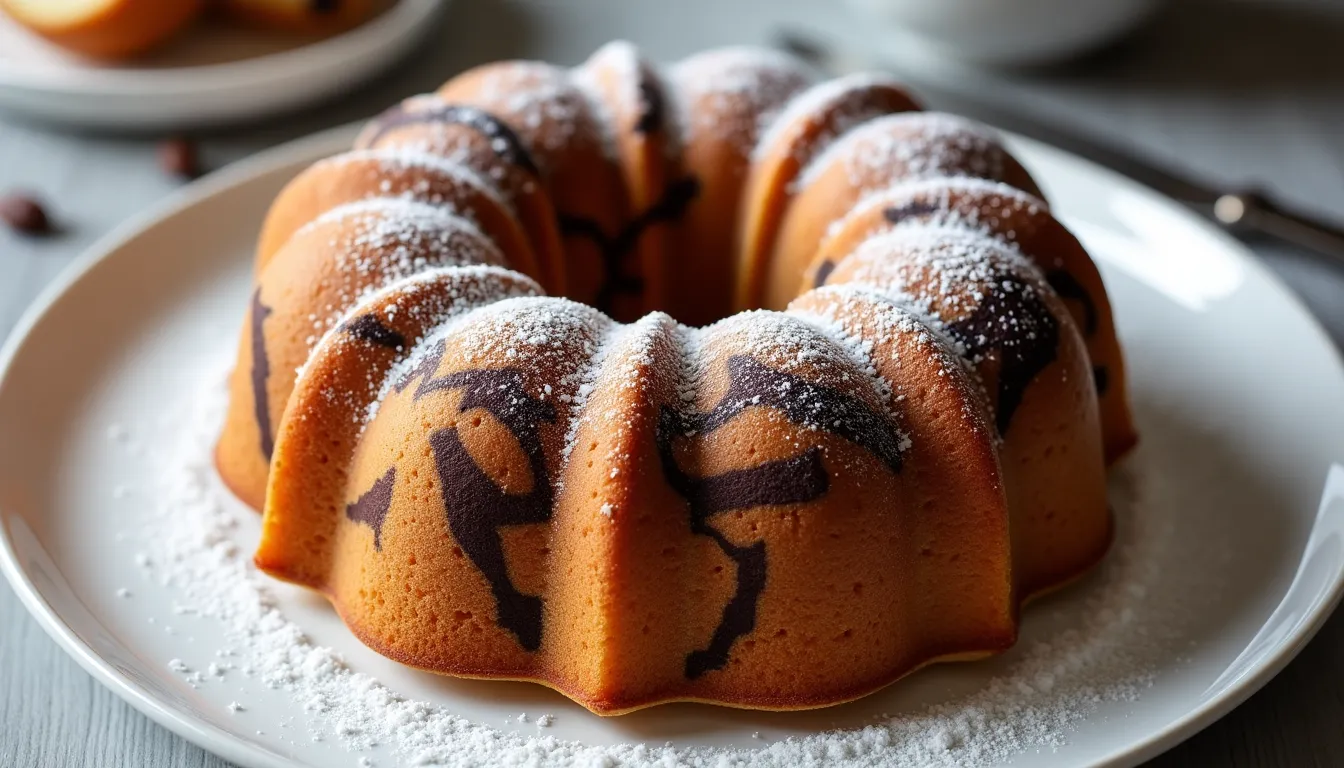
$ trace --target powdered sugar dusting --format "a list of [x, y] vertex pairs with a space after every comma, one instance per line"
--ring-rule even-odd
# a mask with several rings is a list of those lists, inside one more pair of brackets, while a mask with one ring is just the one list
[[[876, 341], [881, 340], [865, 336], [834, 317], [795, 310], [790, 310], [788, 314], [816, 327], [822, 335], [831, 339], [847, 352], [850, 361], [854, 368], [866, 376], [881, 402], [889, 406], [892, 400], [892, 392], [889, 383], [879, 375], [873, 357]], [[902, 448], [908, 448], [908, 441]]]
[[[562, 462], [567, 464], [578, 446], [581, 429], [600, 437], [608, 447], [602, 458], [611, 468], [612, 478], [618, 477], [622, 468], [629, 465], [632, 457], [624, 450], [635, 427], [630, 412], [607, 400], [593, 401], [592, 396], [600, 387], [610, 394], [647, 393], [657, 377], [673, 381], [679, 370], [679, 362], [666, 342], [678, 327], [671, 317], [662, 313], [652, 313], [631, 324], [614, 326], [607, 333], [585, 376], [560, 455]], [[604, 517], [613, 518], [619, 510], [619, 506], [603, 498], [598, 511]]]
[[[934, 328], [944, 332], [946, 325], [972, 312], [985, 301], [988, 286], [1002, 284], [1005, 289], [1011, 287], [1008, 277], [1026, 278], [1020, 290], [1047, 291], [1038, 270], [1012, 245], [970, 228], [922, 223], [918, 225], [899, 225], [864, 242], [841, 266], [848, 272], [848, 280], [870, 286], [915, 311]], [[1002, 317], [997, 320], [1006, 324], [1025, 323], [1027, 318]], [[964, 352], [964, 346], [955, 344], [959, 352]], [[1024, 325], [1019, 332], [1031, 333]]]
[[[541, 289], [534, 281], [518, 273], [488, 264], [456, 267], [437, 267], [414, 273], [370, 294], [348, 311], [344, 318], [374, 312], [389, 322], [403, 314], [429, 330], [426, 337], [408, 339], [409, 350], [402, 350], [404, 358], [394, 365], [386, 379], [370, 380], [368, 391], [344, 393], [340, 395], [365, 403], [364, 423], [373, 416], [395, 381], [422, 361], [435, 340], [442, 338], [456, 321], [481, 307], [508, 298], [541, 294]], [[348, 354], [352, 349], [365, 350], [363, 345], [352, 345], [348, 337], [339, 332], [339, 325], [334, 325], [315, 346], [314, 353], [297, 374], [302, 377], [306, 368], [318, 357]]]
[[609, 323], [602, 331], [596, 347], [580, 367], [575, 376], [576, 389], [572, 399], [572, 407], [570, 420], [566, 428], [564, 441], [560, 454], [561, 464], [567, 463], [575, 447], [578, 434], [583, 424], [592, 422], [590, 410], [587, 406], [590, 398], [597, 385], [598, 378], [611, 352], [620, 346], [623, 340], [632, 333], [633, 325], [624, 325]]
[[[388, 284], [433, 267], [478, 264], [503, 266], [506, 260], [496, 245], [480, 231], [474, 223], [447, 208], [404, 198], [371, 198], [343, 205], [326, 212], [299, 230], [291, 244], [300, 238], [325, 229], [332, 230], [331, 240], [324, 246], [331, 261], [327, 276], [318, 281], [327, 303], [319, 306], [304, 306], [298, 301], [292, 303], [307, 310], [313, 333], [306, 339], [310, 347], [326, 332], [337, 325], [349, 307]], [[277, 261], [288, 258], [286, 250], [276, 256]]]
[[983, 125], [957, 116], [933, 112], [908, 112], [879, 117], [869, 120], [840, 138], [815, 157], [799, 175], [796, 183], [801, 187], [810, 183], [823, 172], [840, 162], [851, 186], [864, 192], [890, 185], [902, 179], [920, 179], [945, 176], [968, 176], [992, 179], [1002, 179], [1008, 155], [995, 134]]
[[863, 194], [843, 217], [837, 218], [828, 225], [823, 242], [847, 230], [854, 222], [868, 220], [876, 209], [895, 208], [912, 203], [925, 203], [930, 208], [929, 212], [908, 221], [907, 225], [941, 225], [976, 230], [987, 236], [1011, 242], [1017, 235], [1012, 230], [1002, 231], [1000, 224], [1019, 214], [1035, 216], [1048, 211], [1048, 205], [1038, 197], [998, 181], [962, 176], [902, 180]]
[[549, 171], [576, 146], [600, 146], [611, 158], [613, 142], [594, 112], [594, 102], [589, 93], [578, 87], [569, 71], [542, 62], [518, 61], [493, 65], [481, 76], [476, 98], [483, 107], [499, 116], [522, 136], [544, 171]]
[[608, 102], [599, 78], [604, 76], [615, 77], [617, 89], [609, 95], [616, 99], [627, 98], [638, 99], [639, 55], [634, 46], [626, 41], [614, 41], [597, 50], [583, 65], [572, 70], [571, 80], [580, 93], [588, 100], [589, 110], [596, 119], [606, 156], [619, 162], [618, 131], [628, 130], [625, 126], [621, 126], [619, 107]]
[[760, 161], [767, 152], [775, 150], [778, 142], [789, 130], [805, 121], [825, 121], [819, 134], [791, 149], [792, 157], [805, 166], [813, 154], [822, 150], [836, 137], [842, 136], [855, 127], [887, 113], [886, 109], [870, 100], [867, 95], [875, 89], [900, 89], [899, 83], [889, 76], [879, 73], [856, 73], [817, 84], [792, 99], [765, 130], [753, 152], [753, 160]]
[[[428, 270], [387, 286], [382, 292], [370, 296], [362, 305], [351, 310], [351, 315], [367, 311], [379, 312], [389, 321], [402, 312], [412, 316], [426, 330], [420, 337], [409, 341], [405, 356], [392, 366], [384, 380], [376, 383], [367, 418], [371, 418], [396, 382], [423, 362], [436, 343], [445, 338], [459, 322], [484, 307], [513, 298], [541, 295], [541, 288], [535, 282], [519, 273], [492, 266], [476, 265]], [[325, 354], [340, 353], [344, 343], [340, 336], [331, 335], [324, 342]]]
[[[657, 117], [660, 111], [649, 99], [666, 100], [669, 91], [660, 71], [647, 63], [633, 44], [622, 39], [608, 43], [597, 50], [574, 74], [575, 83], [594, 99], [594, 113], [602, 117], [612, 157], [618, 157], [616, 135], [628, 131], [643, 132], [637, 124], [647, 111]], [[662, 114], [663, 124], [655, 127], [661, 131], [665, 154], [669, 159], [678, 160], [682, 148], [680, 132], [671, 123], [672, 114]], [[607, 81], [607, 88], [600, 87], [600, 81]]]
[[461, 340], [457, 359], [464, 365], [477, 365], [489, 362], [526, 364], [529, 369], [567, 368], [575, 366], [598, 351], [598, 341], [615, 323], [595, 308], [566, 299], [550, 297], [525, 297], [495, 302], [475, 313], [457, 335]]
[[768, 124], [789, 99], [816, 79], [816, 73], [798, 59], [776, 51], [754, 48], [727, 48], [693, 56], [673, 66], [668, 74], [681, 111], [683, 133], [689, 137], [703, 132], [737, 145], [744, 156], [753, 148], [762, 127]]
[[[978, 409], [968, 406], [966, 425], [973, 430], [989, 432], [996, 441], [1000, 439], [996, 430], [987, 428], [989, 400], [979, 376], [964, 355], [964, 347], [945, 334], [941, 322], [930, 322], [903, 303], [899, 297], [860, 282], [824, 286], [810, 292], [790, 306], [789, 312], [812, 318], [831, 329], [831, 333], [860, 348], [856, 353], [871, 356], [873, 348], [884, 347], [886, 354], [899, 355], [894, 344], [898, 338], [913, 342], [915, 348], [942, 376], [956, 369], [974, 384], [980, 396], [976, 400], [982, 407]], [[904, 383], [883, 380], [887, 394], [898, 408], [907, 395]], [[804, 311], [794, 307], [805, 303], [809, 308]], [[897, 363], [902, 365], [902, 358], [894, 357]]]
[[[699, 331], [703, 348], [708, 352], [722, 354], [745, 354], [775, 370], [794, 374], [809, 381], [844, 391], [862, 398], [870, 407], [892, 419], [890, 391], [885, 381], [880, 378], [867, 355], [871, 348], [862, 342], [853, 343], [835, 335], [835, 325], [796, 313], [785, 313], [760, 310], [740, 313]], [[833, 416], [820, 401], [802, 413], [803, 420], [792, 425], [803, 429], [824, 431], [831, 427]], [[901, 448], [908, 447], [908, 438], [900, 436]]]
[[[595, 765], [772, 768], [831, 765], [876, 768], [997, 766], [1028, 750], [1050, 749], [1067, 743], [1070, 731], [1100, 706], [1141, 698], [1158, 665], [1169, 664], [1181, 630], [1182, 605], [1159, 587], [1171, 579], [1160, 563], [1171, 562], [1171, 520], [1143, 509], [1144, 487], [1125, 474], [1113, 484], [1112, 501], [1120, 521], [1116, 546], [1097, 575], [1075, 589], [1086, 590], [1080, 607], [1049, 632], [1034, 632], [997, 667], [1003, 671], [969, 692], [935, 696], [939, 703], [874, 718], [863, 726], [802, 733], [779, 740], [751, 739], [756, 746], [716, 748], [663, 744], [586, 745], [553, 734], [572, 719], [593, 717], [575, 707], [528, 713], [536, 727], [509, 731], [461, 717], [451, 704], [413, 699], [349, 665], [340, 654], [317, 643], [287, 615], [272, 582], [250, 563], [251, 541], [240, 541], [239, 520], [254, 513], [241, 509], [213, 479], [211, 450], [224, 407], [224, 376], [212, 369], [205, 387], [184, 392], [182, 401], [167, 405], [173, 425], [155, 470], [161, 481], [156, 510], [145, 526], [145, 544], [153, 550], [146, 573], [157, 582], [170, 584], [179, 604], [192, 608], [194, 620], [216, 622], [222, 631], [216, 656], [222, 677], [179, 659], [172, 667], [185, 683], [203, 688], [230, 685], [231, 680], [255, 681], [292, 702], [290, 708], [313, 741], [333, 744], [381, 764], [390, 752], [397, 763], [428, 766], [530, 765], [576, 768]], [[236, 718], [264, 710], [244, 694], [224, 694]]]
[[[350, 168], [362, 164], [370, 164], [372, 180], [380, 182], [377, 193], [381, 196], [392, 196], [397, 188], [404, 189], [403, 195], [419, 201], [450, 206], [453, 202], [435, 191], [435, 176], [452, 178], [464, 185], [474, 188], [507, 210], [514, 211], [512, 202], [504, 197], [496, 184], [477, 171], [472, 165], [412, 146], [391, 146], [371, 149], [357, 149], [319, 161], [314, 167], [332, 168], [348, 173]], [[408, 179], [397, 178], [404, 176], [412, 177]]]
[[[373, 147], [380, 150], [391, 150], [414, 155], [428, 155], [440, 158], [445, 164], [465, 167], [496, 184], [505, 198], [510, 200], [519, 194], [531, 192], [535, 182], [529, 175], [505, 160], [498, 150], [498, 138], [486, 140], [476, 131], [456, 123], [431, 120], [416, 122], [384, 133], [380, 121], [374, 120], [366, 127], [354, 144], [360, 151]], [[430, 114], [450, 107], [438, 94], [421, 94], [402, 100], [400, 109], [410, 115]]]
[[[705, 766], [976, 766], [1000, 763], [1025, 750], [1062, 745], [1072, 727], [1103, 703], [1133, 701], [1151, 680], [1154, 660], [1165, 658], [1177, 622], [1165, 615], [1144, 620], [1144, 600], [1161, 575], [1152, 556], [1169, 540], [1169, 525], [1146, 518], [1121, 488], [1117, 506], [1126, 515], [1116, 547], [1080, 611], [1057, 632], [1015, 648], [1001, 673], [973, 692], [847, 728], [811, 730], [760, 746], [714, 749], [673, 744], [598, 746], [468, 722], [449, 707], [402, 696], [311, 639], [282, 609], [267, 578], [256, 572], [237, 538], [238, 508], [213, 479], [211, 451], [222, 411], [221, 388], [213, 384], [205, 397], [191, 391], [182, 405], [181, 447], [161, 456], [164, 487], [143, 567], [181, 591], [180, 613], [217, 620], [225, 627], [227, 660], [196, 669], [176, 658], [167, 667], [195, 689], [240, 674], [287, 694], [310, 721], [314, 741], [329, 737], [356, 753], [384, 745], [414, 765]], [[589, 306], [539, 295], [537, 284], [505, 269], [499, 249], [447, 200], [427, 200], [426, 186], [397, 189], [326, 212], [300, 232], [340, 224], [345, 241], [332, 243], [344, 285], [339, 302], [312, 315], [320, 355], [344, 354], [355, 345], [333, 330], [351, 304], [391, 319], [420, 312], [420, 338], [395, 341], [399, 359], [385, 376], [344, 394], [366, 425], [392, 389], [449, 345], [454, 369], [518, 366], [539, 398], [555, 400], [563, 431], [562, 466], [582, 427], [599, 430], [618, 447], [633, 427], [630, 414], [592, 397], [600, 385], [616, 392], [648, 388], [652, 376], [675, 382], [681, 403], [694, 406], [709, 365], [744, 354], [775, 370], [851, 394], [892, 419], [902, 396], [878, 372], [875, 344], [895, 334], [913, 334], [942, 365], [966, 365], [948, 354], [942, 323], [1006, 275], [1028, 274], [1032, 291], [1040, 276], [1007, 239], [987, 236], [978, 211], [950, 210], [947, 184], [986, 184], [941, 180], [896, 186], [906, 194], [942, 194], [944, 211], [898, 224], [863, 244], [847, 263], [851, 283], [817, 292], [836, 299], [840, 311], [746, 312], [697, 330], [657, 313], [623, 326]], [[1007, 158], [993, 135], [965, 121], [938, 115], [883, 117], [846, 94], [890, 82], [874, 75], [848, 78], [802, 92], [814, 77], [799, 61], [773, 52], [732, 48], [691, 58], [672, 70], [672, 100], [684, 133], [732, 143], [743, 160], [801, 118], [831, 109], [821, 141], [807, 143], [801, 184], [839, 162], [853, 185], [866, 193], [891, 193], [895, 166], [907, 181], [958, 174], [998, 178]], [[497, 114], [520, 134], [544, 172], [554, 172], [578, 144], [595, 142], [615, 158], [614, 119], [588, 67], [572, 71], [532, 62], [514, 62], [480, 71], [470, 100]], [[481, 150], [480, 137], [429, 127], [396, 148], [352, 153], [329, 164], [370, 160], [389, 174], [402, 168], [440, 171], [487, 191], [518, 174]], [[629, 47], [613, 47], [594, 55], [620, 69], [620, 79], [638, 77], [638, 58]], [[883, 305], [871, 334], [848, 322], [843, 305], [860, 302]], [[835, 417], [819, 401], [791, 425], [823, 431]], [[537, 729], [564, 730], [564, 718], [589, 714], [565, 703], [563, 714], [531, 714]], [[602, 499], [596, 514], [615, 520], [624, 514], [621, 505]], [[408, 112], [443, 105], [435, 96], [406, 101]], [[1004, 192], [1004, 207], [1038, 204]], [[629, 457], [607, 454], [614, 478]], [[250, 710], [246, 699], [227, 706], [238, 717]], [[772, 386], [797, 388], [796, 379], [782, 378]]]
[[[540, 296], [520, 296], [495, 300], [462, 316], [454, 316], [428, 331], [406, 358], [395, 364], [381, 383], [378, 395], [367, 408], [366, 423], [377, 415], [380, 403], [402, 382], [442, 347], [451, 343], [452, 363], [456, 369], [520, 366], [540, 399], [557, 401], [561, 406], [561, 417], [575, 417], [592, 390], [595, 372], [608, 344], [622, 327], [592, 307], [565, 299]], [[567, 441], [575, 427], [568, 427]]]

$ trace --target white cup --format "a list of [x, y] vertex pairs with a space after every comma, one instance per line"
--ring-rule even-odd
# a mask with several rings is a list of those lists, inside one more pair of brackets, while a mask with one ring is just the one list
[[857, 9], [888, 21], [904, 44], [920, 46], [923, 54], [987, 65], [1035, 65], [1065, 59], [1087, 52], [1133, 29], [1155, 9], [1159, 0], [849, 0]]

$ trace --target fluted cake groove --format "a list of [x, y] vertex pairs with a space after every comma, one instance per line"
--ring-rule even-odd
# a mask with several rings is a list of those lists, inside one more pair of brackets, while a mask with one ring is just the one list
[[1053, 217], [1035, 182], [989, 129], [953, 116], [925, 113], [890, 76], [862, 74], [825, 82], [784, 54], [743, 48], [704, 52], [660, 72], [626, 43], [611, 43], [574, 70], [529, 61], [485, 65], [452, 79], [435, 94], [411, 97], [368, 124], [351, 152], [315, 163], [280, 193], [264, 224], [217, 463], [224, 482], [265, 516], [256, 562], [267, 573], [322, 591], [362, 642], [397, 661], [443, 674], [537, 681], [606, 716], [674, 700], [777, 710], [824, 706], [863, 696], [933, 661], [983, 657], [1012, 646], [1023, 601], [1075, 578], [1103, 556], [1113, 532], [1105, 494], [1105, 468], [1134, 446], [1121, 353], [1101, 276], [1077, 240]]

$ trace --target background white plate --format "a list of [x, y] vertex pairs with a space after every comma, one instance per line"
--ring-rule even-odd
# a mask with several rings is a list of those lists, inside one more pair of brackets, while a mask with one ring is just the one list
[[87, 127], [147, 130], [202, 126], [243, 121], [299, 108], [349, 90], [393, 63], [419, 41], [448, 0], [399, 0], [392, 8], [367, 23], [337, 36], [315, 41], [207, 21], [198, 24], [160, 52], [122, 65], [107, 65], [86, 60], [46, 43], [0, 12], [0, 107], [40, 118]]
[[[1132, 702], [1103, 702], [1068, 734], [1067, 743], [1014, 756], [1014, 764], [1130, 765], [1169, 747], [1229, 710], [1279, 671], [1315, 632], [1339, 598], [1344, 565], [1344, 371], [1332, 344], [1293, 297], [1240, 247], [1170, 202], [1123, 179], [1048, 147], [1018, 140], [1013, 146], [1104, 267], [1132, 368], [1133, 393], [1143, 444], [1124, 472], [1144, 482], [1146, 513], [1168, 527], [1167, 545], [1144, 556], [1158, 575], [1149, 603], [1179, 605], [1179, 650], [1157, 663], [1151, 685]], [[189, 394], [202, 366], [229, 354], [249, 289], [250, 251], [260, 219], [279, 186], [310, 161], [348, 146], [352, 133], [345, 129], [274, 150], [193, 186], [170, 204], [111, 235], [35, 304], [0, 354], [0, 562], [17, 593], [51, 635], [99, 680], [166, 727], [232, 760], [254, 766], [355, 765], [358, 758], [329, 740], [318, 742], [282, 725], [297, 714], [293, 701], [241, 677], [195, 689], [165, 665], [173, 657], [203, 667], [221, 629], [207, 620], [173, 613], [174, 590], [146, 578], [133, 559], [139, 544], [124, 537], [147, 519], [144, 496], [112, 493], [119, 484], [152, 489], [154, 468], [108, 438], [109, 425], [154, 425], [165, 403]], [[675, 704], [616, 719], [597, 719], [540, 686], [447, 680], [401, 667], [358, 645], [322, 601], [298, 589], [276, 588], [281, 608], [311, 637], [406, 696], [431, 701], [503, 730], [536, 733], [535, 725], [506, 721], [521, 711], [557, 714], [549, 735], [588, 742], [752, 747], [833, 727], [866, 725], [876, 713], [908, 711], [978, 687], [1005, 669], [1017, 651], [987, 662], [935, 667], [861, 702], [810, 713], [754, 713]], [[1084, 610], [1098, 583], [1095, 577], [1028, 609], [1022, 643], [1049, 638]], [[256, 516], [244, 515], [235, 540], [248, 548], [256, 535]], [[232, 699], [249, 702], [242, 714], [227, 711]], [[134, 600], [116, 597], [121, 585], [134, 589]]]

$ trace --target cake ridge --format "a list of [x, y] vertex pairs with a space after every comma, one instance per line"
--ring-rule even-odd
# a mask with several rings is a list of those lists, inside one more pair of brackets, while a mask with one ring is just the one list
[[557, 458], [557, 487], [563, 487], [564, 470], [570, 459], [576, 444], [577, 436], [582, 425], [588, 417], [584, 410], [612, 351], [626, 339], [635, 335], [644, 319], [627, 324], [613, 323], [603, 329], [593, 352], [586, 360], [577, 376], [578, 388], [571, 402], [572, 406], [570, 418], [562, 433], [564, 437]]
[[[904, 305], [947, 334], [949, 322], [946, 315], [959, 309], [960, 299], [953, 293], [960, 289], [967, 291], [972, 301], [979, 302], [987, 298], [983, 288], [1000, 280], [1004, 271], [1019, 272], [1043, 285], [1045, 276], [1010, 244], [972, 228], [953, 225], [926, 224], [922, 226], [898, 226], [867, 239], [843, 261], [851, 264], [853, 282], [890, 297], [892, 301]], [[905, 268], [922, 268], [934, 271], [935, 282], [922, 284], [906, 275]], [[937, 308], [933, 304], [947, 300], [953, 302], [947, 308]], [[952, 337], [959, 349], [965, 345]], [[895, 252], [901, 253], [899, 259], [892, 259]]]
[[436, 224], [457, 220], [473, 234], [481, 234], [477, 224], [468, 217], [458, 212], [450, 204], [437, 204], [404, 196], [374, 196], [342, 204], [322, 212], [303, 227], [297, 230], [295, 234], [305, 233], [322, 224], [338, 223], [353, 218], [367, 217], [371, 219], [382, 214], [399, 214], [397, 224], [404, 224], [409, 228], [421, 227], [432, 222]]
[[[833, 341], [848, 354], [851, 366], [868, 380], [873, 389], [878, 402], [884, 407], [889, 418], [896, 419], [895, 404], [893, 400], [891, 383], [881, 376], [872, 358], [873, 342], [860, 334], [852, 333], [832, 318], [808, 310], [786, 310], [787, 314], [813, 327], [820, 333]], [[909, 436], [902, 436], [902, 444], [908, 449]]]
[[1001, 651], [1015, 640], [1022, 600], [1090, 568], [1109, 542], [1104, 467], [1133, 443], [1119, 349], [1104, 284], [1082, 246], [1055, 220], [1035, 183], [992, 130], [953, 116], [922, 112], [896, 79], [872, 72], [823, 82], [800, 60], [745, 47], [698, 54], [661, 71], [620, 40], [569, 69], [537, 61], [482, 65], [376, 116], [347, 153], [320, 161], [276, 200], [258, 249], [256, 306], [245, 325], [217, 460], [223, 480], [266, 514], [255, 562], [266, 572], [324, 591], [358, 638], [384, 655], [440, 673], [543, 681], [601, 715], [682, 699], [779, 710], [823, 706], [865, 695], [931, 660]]
[[[532, 153], [525, 147], [515, 131], [497, 117], [477, 107], [450, 103], [437, 94], [420, 94], [409, 97], [370, 122], [357, 139], [355, 148], [364, 149], [378, 146], [377, 142], [389, 132], [399, 127], [419, 123], [436, 123], [465, 125], [489, 139], [490, 148], [505, 162], [534, 174], [539, 173], [537, 162]], [[433, 145], [425, 144], [422, 150], [430, 152]]]
[[[904, 91], [901, 81], [890, 74], [878, 71], [860, 71], [815, 83], [794, 98], [776, 114], [770, 117], [768, 124], [764, 126], [751, 153], [752, 160], [758, 162], [764, 159], [764, 149], [781, 138], [783, 133], [801, 119], [835, 107], [842, 111], [840, 124], [829, 133], [828, 142], [837, 141], [851, 129], [874, 118], [862, 104], [845, 101], [849, 94], [875, 88], [888, 88]], [[807, 159], [801, 158], [804, 167]]]
[[[953, 175], [906, 179], [882, 188], [872, 190], [860, 197], [848, 214], [832, 223], [827, 234], [829, 236], [843, 229], [855, 220], [870, 214], [874, 208], [890, 205], [891, 198], [920, 195], [936, 195], [940, 206], [926, 214], [931, 217], [943, 217], [948, 224], [961, 224], [973, 228], [984, 228], [979, 213], [962, 213], [950, 208], [951, 193], [960, 192], [998, 196], [1009, 202], [1023, 205], [1029, 212], [1045, 212], [1049, 210], [1048, 203], [1038, 196], [1000, 181], [962, 175]], [[987, 234], [1000, 239], [1008, 239], [1001, 235], [986, 230]]]
[[669, 72], [672, 81], [680, 87], [675, 90], [683, 119], [681, 123], [683, 136], [702, 130], [721, 132], [725, 135], [748, 131], [756, 135], [775, 117], [770, 111], [759, 112], [751, 125], [729, 125], [698, 124], [690, 114], [693, 110], [687, 108], [687, 103], [705, 98], [716, 99], [743, 98], [754, 99], [769, 98], [774, 89], [789, 91], [797, 84], [808, 84], [818, 79], [818, 71], [796, 59], [780, 52], [743, 46], [720, 49], [691, 57], [675, 64]]
[[[415, 147], [402, 145], [398, 146], [382, 146], [348, 150], [321, 160], [314, 165], [325, 165], [340, 166], [366, 160], [407, 168], [425, 168], [449, 175], [473, 185], [490, 195], [492, 199], [514, 213], [514, 203], [493, 180], [475, 170], [470, 165]], [[424, 200], [434, 205], [446, 205], [449, 201], [435, 200]], [[419, 192], [410, 192], [413, 198], [418, 199]]]
[[[848, 327], [853, 318], [843, 310], [857, 302], [876, 309], [882, 316], [871, 345], [890, 344], [895, 337], [912, 337], [919, 346], [926, 348], [930, 360], [936, 363], [937, 373], [941, 377], [955, 370], [970, 379], [978, 395], [978, 409], [967, 408], [973, 426], [980, 427], [976, 419], [991, 423], [988, 413], [992, 410], [991, 401], [982, 379], [967, 356], [964, 345], [948, 334], [942, 321], [922, 311], [903, 297], [862, 282], [853, 282], [824, 286], [811, 290], [799, 297], [795, 304], [807, 299], [821, 308], [796, 309], [791, 305], [790, 310], [826, 319], [844, 329], [846, 333], [859, 334]], [[903, 403], [907, 396], [897, 383], [888, 381], [893, 404]], [[1002, 441], [1000, 436], [991, 428], [984, 431], [996, 442]]]
[[[328, 255], [344, 282], [339, 298], [349, 307], [388, 284], [435, 266], [483, 264], [504, 266], [507, 259], [474, 222], [446, 207], [397, 198], [371, 198], [339, 206], [324, 213], [294, 234], [296, 238], [312, 234], [323, 226], [349, 223], [346, 240], [332, 242], [333, 252]], [[325, 316], [312, 317], [317, 328], [338, 323], [344, 310], [329, 306]], [[378, 254], [376, 259], [359, 256], [358, 252], [366, 249]], [[381, 275], [359, 288], [359, 284], [374, 271]]]
[[[593, 66], [613, 43], [609, 43], [596, 51], [584, 62], [568, 71], [569, 81], [584, 98], [597, 126], [600, 130], [603, 151], [606, 157], [614, 162], [619, 162], [618, 133], [615, 114], [608, 104], [601, 98], [599, 85], [594, 81]], [[612, 53], [619, 53], [621, 49], [611, 48]]]
[[[912, 332], [933, 338], [948, 349], [958, 360], [958, 364], [969, 369], [969, 361], [966, 356], [964, 345], [948, 334], [945, 323], [936, 316], [926, 311], [908, 295], [884, 289], [863, 281], [824, 285], [802, 294], [820, 297], [835, 297], [842, 300], [860, 300], [881, 306], [900, 315], [901, 322], [893, 329], [898, 332]], [[833, 317], [832, 322], [841, 323], [841, 319]]]
[[502, 289], [491, 292], [467, 281], [484, 278], [508, 279], [512, 283], [531, 290], [535, 296], [541, 293], [541, 288], [531, 279], [515, 271], [494, 265], [475, 264], [432, 268], [404, 277], [368, 295], [358, 304], [350, 308], [342, 318], [342, 323], [332, 327], [315, 347], [315, 357], [317, 348], [330, 343], [327, 339], [339, 333], [341, 324], [367, 312], [369, 307], [377, 304], [390, 295], [407, 296], [416, 291], [430, 291], [448, 281], [460, 290], [464, 286], [473, 293], [460, 302], [461, 293], [450, 295], [448, 306], [436, 309], [430, 318], [424, 318], [428, 325], [419, 337], [407, 340], [405, 356], [390, 368], [385, 376], [376, 383], [375, 394], [363, 416], [364, 425], [377, 415], [378, 407], [402, 378], [423, 363], [433, 345], [448, 335], [459, 324], [473, 313], [502, 299], [522, 295], [516, 288]]
[[[871, 163], [883, 160], [899, 159], [907, 168], [907, 178], [929, 179], [944, 178], [939, 169], [956, 160], [929, 154], [947, 139], [956, 139], [959, 143], [943, 148], [945, 152], [960, 152], [972, 158], [990, 155], [988, 162], [999, 166], [985, 165], [969, 178], [995, 179], [1002, 175], [1002, 162], [1007, 153], [999, 136], [985, 126], [959, 116], [938, 112], [921, 111], [894, 113], [876, 117], [854, 126], [812, 157], [798, 175], [797, 184], [801, 187], [808, 185], [831, 163], [853, 149], [853, 144], [880, 137], [893, 128], [916, 128], [918, 133], [901, 135], [900, 141], [892, 138], [862, 157], [852, 157], [851, 162], [861, 159]], [[909, 167], [916, 162], [923, 162], [923, 166]]]

